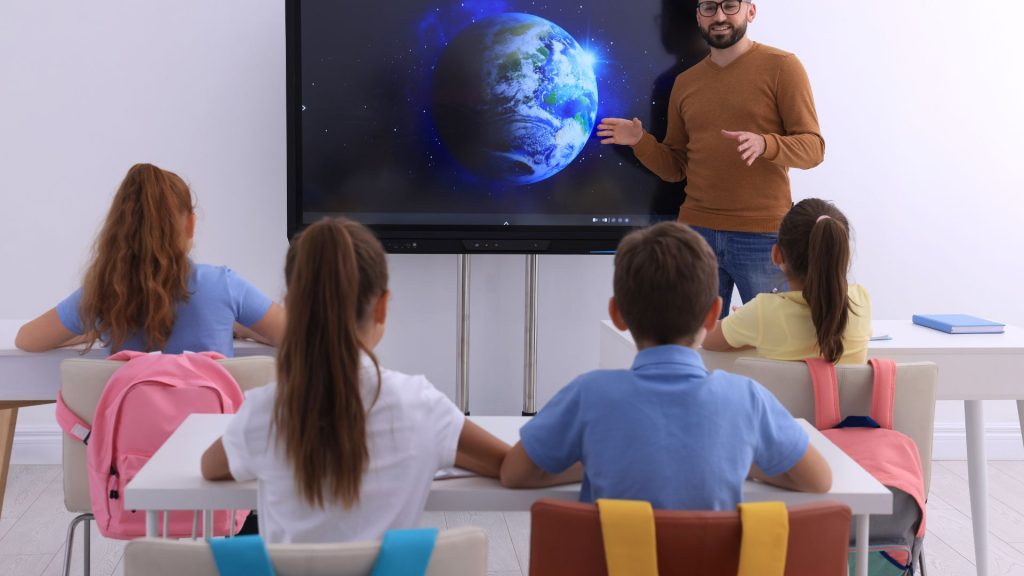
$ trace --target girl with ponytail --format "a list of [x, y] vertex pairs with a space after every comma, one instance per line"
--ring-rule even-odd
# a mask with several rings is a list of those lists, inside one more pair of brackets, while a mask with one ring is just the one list
[[509, 446], [466, 419], [455, 405], [422, 376], [412, 376], [381, 368], [373, 350], [383, 337], [389, 299], [387, 263], [383, 247], [366, 227], [348, 220], [324, 220], [307, 228], [292, 241], [285, 266], [287, 323], [277, 358], [277, 383], [250, 391], [222, 437], [204, 452], [201, 471], [207, 479], [259, 480], [259, 533], [270, 542], [338, 542], [381, 538], [387, 529], [417, 527], [436, 471], [454, 465], [496, 478]]
[[778, 243], [772, 250], [772, 260], [784, 272], [792, 291], [761, 295], [721, 321], [703, 343], [708, 350], [723, 351], [755, 347], [759, 355], [780, 360], [797, 360], [819, 356], [833, 363], [865, 363], [871, 330], [870, 300], [866, 289], [858, 284], [848, 285], [847, 276], [851, 260], [850, 227], [846, 218], [832, 203], [811, 197], [796, 204], [787, 214], [780, 225]]
[[191, 191], [179, 176], [150, 164], [136, 164], [130, 169], [116, 192], [105, 222], [95, 242], [92, 259], [81, 287], [51, 310], [20, 328], [15, 345], [26, 351], [39, 352], [66, 345], [84, 342], [89, 349], [98, 342], [112, 351], [129, 350], [180, 353], [184, 351], [214, 351], [233, 356], [233, 335], [236, 321], [273, 345], [284, 330], [284, 311], [251, 284], [227, 268], [193, 263], [189, 258], [196, 222]]

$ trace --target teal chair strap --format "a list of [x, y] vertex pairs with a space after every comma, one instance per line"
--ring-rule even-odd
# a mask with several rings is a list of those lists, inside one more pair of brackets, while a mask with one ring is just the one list
[[220, 576], [276, 576], [262, 538], [256, 534], [229, 538], [216, 538], [209, 541], [210, 547]]
[[377, 560], [374, 566], [371, 576], [422, 576], [426, 574], [438, 532], [437, 528], [425, 528], [421, 529], [390, 530], [385, 533]]
[[[426, 574], [438, 532], [436, 528], [392, 530], [385, 533], [377, 559], [372, 572], [372, 576], [422, 576]], [[276, 576], [261, 536], [253, 535], [210, 540], [210, 547], [220, 576]]]

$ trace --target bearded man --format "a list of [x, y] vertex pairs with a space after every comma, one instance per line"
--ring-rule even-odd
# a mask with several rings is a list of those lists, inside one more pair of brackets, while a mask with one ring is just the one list
[[807, 73], [795, 55], [751, 40], [746, 33], [748, 24], [754, 21], [757, 10], [753, 2], [735, 0], [696, 2], [696, 22], [711, 51], [707, 57], [676, 77], [670, 97], [667, 133], [661, 142], [644, 130], [640, 119], [603, 118], [597, 129], [603, 144], [631, 145], [638, 160], [662, 179], [673, 183], [686, 179], [686, 196], [677, 218], [703, 235], [717, 255], [719, 268], [719, 290], [724, 302], [722, 316], [728, 315], [734, 285], [745, 303], [760, 293], [785, 288], [784, 278], [771, 262], [771, 247], [776, 243], [779, 224], [792, 204], [788, 168], [810, 169], [824, 161], [824, 147]]

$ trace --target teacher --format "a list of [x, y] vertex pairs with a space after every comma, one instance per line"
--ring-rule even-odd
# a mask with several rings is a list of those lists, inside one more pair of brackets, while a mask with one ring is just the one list
[[698, 1], [696, 15], [698, 28], [711, 50], [705, 59], [677, 76], [670, 95], [667, 133], [662, 143], [644, 130], [640, 119], [604, 118], [597, 128], [603, 144], [630, 145], [641, 163], [665, 181], [686, 181], [686, 198], [679, 211], [679, 221], [691, 225], [713, 247], [719, 264], [719, 292], [723, 299], [722, 317], [728, 314], [734, 285], [745, 303], [760, 293], [784, 287], [784, 280], [772, 263], [770, 254], [781, 220], [792, 204], [788, 169], [809, 169], [823, 162], [824, 148], [807, 73], [795, 55], [751, 40], [746, 34], [747, 25], [755, 20], [757, 9], [751, 1]]

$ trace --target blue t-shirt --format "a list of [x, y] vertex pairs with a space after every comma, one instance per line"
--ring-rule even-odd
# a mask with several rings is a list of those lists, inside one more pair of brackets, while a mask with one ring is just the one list
[[707, 372], [696, 350], [669, 344], [639, 351], [630, 370], [598, 370], [581, 375], [555, 395], [537, 415], [521, 429], [521, 444], [532, 461], [547, 473], [558, 473], [581, 460], [585, 471], [579, 500], [590, 503], [598, 498], [647, 500], [658, 509], [733, 510], [742, 499], [742, 485], [754, 462], [770, 477], [787, 471], [802, 458], [810, 441], [805, 431], [769, 391], [751, 379], [723, 371]]
[[[177, 354], [186, 351], [215, 351], [229, 357], [233, 356], [233, 328], [236, 321], [248, 327], [262, 319], [273, 302], [249, 282], [226, 267], [191, 263], [188, 287], [190, 296], [188, 302], [178, 302], [175, 322], [163, 352]], [[84, 333], [79, 309], [83, 289], [79, 289], [57, 305], [57, 314], [64, 327], [76, 334]], [[128, 350], [147, 351], [144, 336], [136, 334], [128, 338], [122, 348]]]

